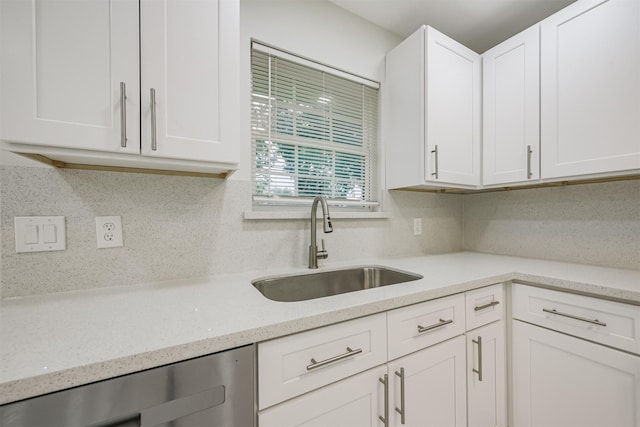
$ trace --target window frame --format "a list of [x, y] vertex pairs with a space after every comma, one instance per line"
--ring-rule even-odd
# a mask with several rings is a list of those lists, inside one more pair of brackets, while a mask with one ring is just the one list
[[[381, 94], [379, 83], [282, 50], [252, 39], [250, 48], [251, 106], [251, 182], [252, 208], [251, 212], [245, 212], [245, 219], [255, 219], [298, 218], [307, 216], [313, 197], [285, 197], [274, 195], [260, 195], [256, 193], [258, 164], [257, 153], [258, 140], [261, 135], [255, 129], [257, 121], [255, 110], [263, 107], [254, 107], [256, 93], [254, 89], [254, 50], [264, 55], [304, 66], [330, 76], [348, 80], [349, 84], [366, 86], [367, 90], [375, 90], [375, 107], [367, 119], [361, 118], [359, 124], [364, 125], [367, 121], [372, 123], [371, 130], [373, 137], [361, 144], [368, 144], [368, 155], [372, 157], [366, 171], [365, 181], [372, 186], [368, 200], [354, 200], [339, 198], [328, 198], [329, 205], [332, 206], [332, 216], [338, 218], [387, 218], [382, 209], [382, 200], [380, 168], [381, 150], [380, 127]], [[328, 144], [318, 141], [318, 145], [324, 147], [325, 152], [333, 150], [333, 153], [343, 153], [335, 141]], [[271, 131], [274, 127], [272, 106], [269, 104], [269, 140], [273, 140]], [[269, 85], [269, 103], [273, 98], [271, 94], [271, 73], [266, 78]], [[320, 180], [339, 179], [323, 176]], [[349, 145], [345, 144], [345, 152], [351, 151]], [[299, 191], [297, 182], [292, 185]], [[292, 141], [285, 141], [280, 144], [286, 144]], [[305, 147], [305, 143], [296, 145]], [[296, 159], [296, 172], [298, 169], [298, 164]], [[297, 144], [295, 136], [293, 143]], [[368, 163], [363, 160], [363, 165]]]

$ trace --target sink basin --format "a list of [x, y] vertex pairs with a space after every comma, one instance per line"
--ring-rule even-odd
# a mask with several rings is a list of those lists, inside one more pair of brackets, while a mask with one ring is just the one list
[[391, 285], [420, 279], [424, 276], [380, 266], [363, 266], [314, 273], [285, 276], [277, 276], [259, 279], [252, 281], [253, 286], [261, 292], [265, 297], [275, 301], [286, 302], [302, 301], [378, 287]]

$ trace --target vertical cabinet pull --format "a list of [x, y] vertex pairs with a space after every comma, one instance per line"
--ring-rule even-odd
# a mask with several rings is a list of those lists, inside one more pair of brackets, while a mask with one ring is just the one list
[[478, 369], [472, 369], [472, 373], [473, 372], [478, 374], [478, 379], [481, 383], [483, 381], [482, 376], [483, 378], [482, 371], [482, 340], [481, 336], [478, 336], [477, 340], [472, 340], [472, 343], [474, 343], [478, 345]]
[[157, 145], [156, 122], [156, 96], [155, 89], [151, 87], [150, 92], [150, 96], [151, 118], [151, 149], [156, 152], [157, 149]]
[[385, 427], [389, 427], [389, 387], [388, 374], [384, 374], [383, 378], [379, 378], [379, 380], [384, 386], [384, 417], [379, 415], [379, 420], [382, 421]]
[[125, 82], [120, 82], [120, 115], [121, 123], [120, 121], [121, 131], [121, 147], [125, 149], [127, 144], [126, 127], [126, 86]]
[[527, 148], [527, 179], [531, 179], [532, 175], [531, 163], [532, 153], [531, 145], [528, 145]]
[[405, 375], [404, 368], [401, 368], [399, 372], [397, 370], [395, 373], [400, 379], [400, 408], [395, 408], [396, 412], [398, 412], [401, 416], [401, 424], [404, 425], [405, 423], [406, 410], [405, 403]]
[[434, 159], [435, 170], [431, 175], [436, 179], [440, 178], [439, 177], [439, 173], [438, 168], [439, 170], [438, 159], [438, 145], [435, 145], [434, 148], [435, 149], [430, 152], [434, 154]]

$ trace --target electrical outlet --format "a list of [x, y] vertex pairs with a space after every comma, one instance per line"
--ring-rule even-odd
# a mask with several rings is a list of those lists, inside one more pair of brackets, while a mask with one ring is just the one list
[[123, 247], [123, 233], [121, 216], [102, 216], [95, 218], [96, 224], [96, 229], [97, 247], [101, 248]]
[[422, 219], [420, 218], [414, 218], [413, 221], [413, 228], [414, 236], [418, 236], [422, 234]]

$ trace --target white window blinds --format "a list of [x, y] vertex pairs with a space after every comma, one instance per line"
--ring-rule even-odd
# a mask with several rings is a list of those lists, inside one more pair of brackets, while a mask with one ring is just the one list
[[287, 205], [306, 204], [317, 195], [324, 195], [335, 205], [370, 209], [377, 205], [376, 164], [378, 117], [378, 88], [374, 82], [363, 83], [364, 79], [348, 78], [338, 71], [331, 73], [328, 68], [311, 63], [254, 43], [252, 49], [252, 129], [254, 204], [283, 204]]

